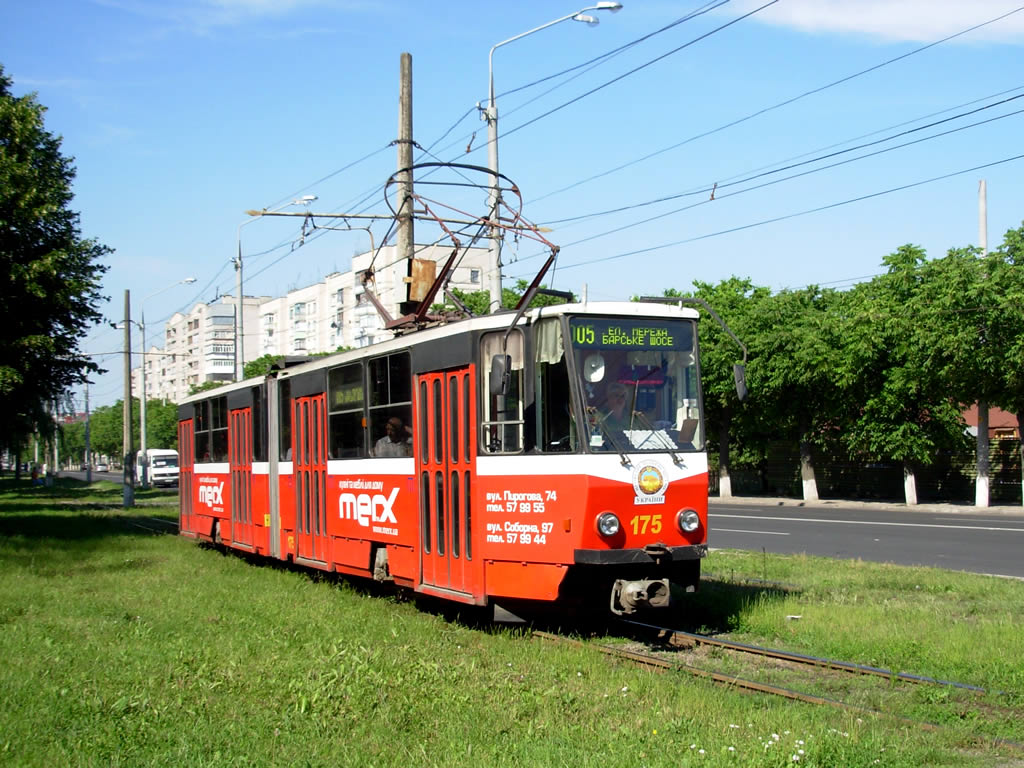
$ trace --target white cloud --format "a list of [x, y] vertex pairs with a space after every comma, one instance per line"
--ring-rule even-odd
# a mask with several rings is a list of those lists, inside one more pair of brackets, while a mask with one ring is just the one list
[[218, 28], [229, 27], [306, 12], [314, 15], [310, 18], [315, 19], [319, 9], [328, 8], [335, 10], [341, 7], [347, 10], [370, 9], [375, 7], [371, 0], [346, 0], [342, 3], [332, 0], [168, 0], [164, 3], [151, 0], [94, 0], [96, 3], [138, 16], [166, 23], [173, 27], [187, 30], [200, 35], [209, 33]]
[[[1011, 12], [1022, 5], [1018, 0], [783, 0], [750, 18], [764, 24], [793, 28], [812, 34], [836, 33], [869, 38], [889, 42], [900, 41], [931, 42]], [[983, 41], [1024, 44], [1024, 9], [1007, 17], [965, 35], [957, 40], [967, 43]], [[763, 4], [757, 0], [744, 0], [725, 6], [722, 10], [731, 14], [746, 12]]]

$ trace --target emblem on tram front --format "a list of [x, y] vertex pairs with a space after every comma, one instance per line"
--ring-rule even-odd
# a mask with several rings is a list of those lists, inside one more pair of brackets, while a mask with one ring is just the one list
[[636, 494], [634, 505], [655, 504], [664, 504], [666, 486], [664, 469], [656, 462], [646, 462], [635, 467], [633, 471], [633, 486]]

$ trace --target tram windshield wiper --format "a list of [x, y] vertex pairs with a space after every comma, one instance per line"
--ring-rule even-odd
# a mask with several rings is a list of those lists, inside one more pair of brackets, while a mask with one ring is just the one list
[[651, 431], [651, 437], [658, 437], [666, 443], [663, 447], [669, 452], [674, 464], [679, 467], [683, 467], [684, 465], [682, 460], [675, 450], [675, 447], [667, 444], [668, 440], [667, 435], [663, 438], [659, 435], [659, 431], [655, 426], [642, 411], [636, 411], [635, 415], [643, 426]]
[[623, 449], [619, 441], [615, 439], [612, 430], [606, 426], [604, 420], [597, 418], [596, 425], [600, 432], [616, 450], [620, 456], [621, 463], [625, 468], [632, 465], [626, 453]]

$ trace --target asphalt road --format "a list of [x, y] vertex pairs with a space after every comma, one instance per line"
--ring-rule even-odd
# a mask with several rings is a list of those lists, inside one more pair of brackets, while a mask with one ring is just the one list
[[713, 548], [729, 548], [780, 553], [805, 553], [820, 556], [938, 567], [948, 569], [1024, 578], [1024, 511], [1020, 506], [983, 509], [950, 505], [932, 505], [909, 508], [904, 506], [853, 502], [825, 502], [811, 507], [792, 500], [765, 499], [719, 500], [709, 499], [709, 545]]
[[[820, 556], [926, 566], [1006, 576], [1024, 579], [1024, 510], [1020, 507], [993, 507], [986, 510], [954, 505], [922, 505], [912, 509], [903, 505], [860, 502], [820, 502], [811, 506], [795, 500], [741, 498], [729, 500], [709, 499], [709, 544], [712, 548], [739, 549], [789, 554], [804, 553]], [[121, 472], [93, 473], [93, 480], [123, 481]], [[64, 475], [84, 480], [85, 472], [63, 472]]]

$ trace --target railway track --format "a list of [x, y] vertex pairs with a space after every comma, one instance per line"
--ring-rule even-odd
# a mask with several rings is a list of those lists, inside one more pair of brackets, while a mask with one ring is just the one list
[[[911, 718], [892, 712], [849, 703], [838, 699], [797, 690], [786, 686], [763, 682], [732, 674], [702, 668], [678, 659], [601, 643], [591, 643], [548, 632], [534, 630], [533, 636], [546, 641], [592, 648], [610, 657], [666, 672], [678, 672], [741, 690], [770, 695], [814, 705], [831, 707], [863, 716], [882, 718], [914, 728], [931, 732], [944, 732], [947, 727], [931, 722]], [[981, 687], [904, 673], [893, 673], [883, 669], [717, 639], [706, 636], [638, 622], [626, 621], [622, 623], [647, 631], [656, 630], [668, 638], [677, 638], [677, 649], [681, 640], [689, 647], [701, 643], [732, 651], [760, 656], [827, 672], [835, 672], [882, 677], [906, 683], [946, 687], [981, 696], [987, 692]], [[1003, 738], [979, 737], [988, 744], [1024, 753], [1024, 743]]]
[[659, 632], [672, 645], [684, 647], [703, 645], [785, 661], [797, 664], [867, 676], [876, 676], [902, 682], [945, 686], [984, 694], [988, 692], [985, 688], [968, 684], [938, 679], [926, 676], [900, 672], [893, 672], [887, 669], [803, 654], [766, 647], [726, 640], [703, 634], [687, 632], [634, 621], [622, 620], [621, 624]]

